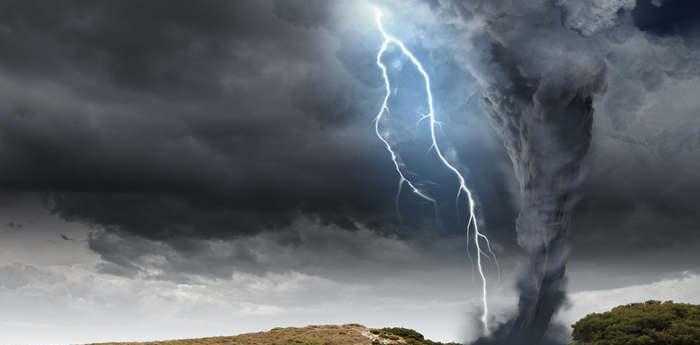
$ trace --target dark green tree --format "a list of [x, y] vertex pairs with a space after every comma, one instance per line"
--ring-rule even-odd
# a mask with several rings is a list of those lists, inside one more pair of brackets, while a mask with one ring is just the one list
[[675, 303], [671, 302], [648, 301], [644, 303], [637, 303], [617, 307], [608, 312], [590, 314], [580, 320], [573, 325], [573, 345], [700, 345], [700, 306], [696, 305]]

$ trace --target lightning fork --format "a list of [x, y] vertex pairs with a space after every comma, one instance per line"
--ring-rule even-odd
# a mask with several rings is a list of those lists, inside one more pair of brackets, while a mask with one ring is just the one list
[[384, 81], [386, 93], [379, 111], [375, 119], [375, 131], [378, 138], [382, 141], [390, 155], [396, 171], [399, 176], [399, 185], [398, 196], [404, 183], [408, 185], [416, 195], [435, 204], [435, 200], [416, 187], [414, 183], [403, 174], [400, 161], [398, 156], [387, 139], [381, 135], [379, 122], [389, 111], [388, 103], [391, 96], [391, 84], [386, 65], [382, 62], [382, 58], [391, 44], [398, 47], [403, 55], [413, 64], [420, 74], [424, 82], [428, 106], [428, 113], [423, 115], [418, 121], [429, 121], [431, 141], [431, 147], [435, 152], [442, 165], [452, 172], [459, 184], [457, 195], [458, 199], [465, 194], [468, 204], [468, 212], [466, 228], [467, 237], [474, 243], [476, 250], [476, 264], [481, 281], [482, 307], [481, 321], [483, 326], [484, 334], [488, 334], [488, 301], [487, 280], [482, 261], [483, 257], [490, 258], [498, 265], [487, 236], [479, 230], [479, 226], [476, 215], [476, 205], [472, 191], [468, 188], [466, 180], [459, 170], [446, 158], [441, 149], [437, 137], [437, 129], [440, 124], [436, 117], [430, 79], [429, 75], [420, 61], [402, 41], [385, 30], [382, 20], [383, 14], [380, 9], [374, 8], [376, 26], [384, 39], [376, 58], [376, 63], [380, 70]]

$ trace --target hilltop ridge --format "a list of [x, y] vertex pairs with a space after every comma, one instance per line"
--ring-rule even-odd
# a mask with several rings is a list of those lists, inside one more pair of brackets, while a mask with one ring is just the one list
[[268, 331], [244, 334], [233, 336], [209, 337], [205, 338], [140, 342], [98, 343], [89, 345], [396, 345], [400, 344], [407, 345], [458, 345], [454, 343], [446, 344], [425, 339], [423, 335], [411, 329], [395, 327], [391, 328], [372, 329], [358, 324], [347, 324], [343, 325], [313, 325], [305, 327], [283, 327], [274, 328]]

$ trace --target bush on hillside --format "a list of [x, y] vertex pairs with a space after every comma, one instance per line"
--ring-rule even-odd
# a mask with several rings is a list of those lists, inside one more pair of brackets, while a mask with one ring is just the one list
[[591, 314], [581, 319], [573, 325], [573, 345], [700, 345], [700, 306], [696, 305], [675, 303], [671, 302], [648, 301], [644, 303], [637, 303], [617, 307], [608, 312]]
[[414, 330], [406, 328], [398, 327], [394, 327], [390, 328], [385, 328], [372, 330], [372, 333], [378, 335], [382, 338], [394, 340], [401, 340], [403, 344], [410, 345], [460, 345], [455, 343], [444, 343], [436, 342], [429, 340], [425, 339], [422, 334]]

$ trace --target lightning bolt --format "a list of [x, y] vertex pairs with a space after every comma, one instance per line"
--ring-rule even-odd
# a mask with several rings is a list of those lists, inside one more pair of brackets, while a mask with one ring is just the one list
[[456, 178], [458, 182], [457, 201], [462, 195], [466, 196], [468, 207], [466, 230], [467, 238], [474, 243], [476, 250], [476, 266], [481, 280], [482, 306], [481, 322], [483, 326], [484, 334], [488, 334], [488, 304], [487, 279], [483, 264], [483, 258], [492, 258], [498, 267], [496, 258], [492, 250], [488, 237], [480, 231], [476, 215], [476, 206], [472, 191], [468, 188], [466, 180], [459, 170], [446, 158], [441, 149], [437, 137], [437, 128], [440, 124], [436, 117], [431, 86], [431, 78], [420, 61], [402, 41], [385, 30], [382, 19], [383, 15], [380, 9], [374, 8], [375, 18], [377, 27], [382, 36], [383, 41], [376, 57], [376, 63], [381, 72], [386, 92], [379, 111], [375, 118], [375, 133], [382, 142], [389, 153], [395, 169], [399, 177], [399, 187], [397, 193], [397, 204], [399, 195], [404, 184], [408, 185], [417, 196], [436, 205], [436, 200], [417, 188], [415, 183], [405, 176], [402, 170], [402, 164], [398, 155], [390, 143], [381, 133], [380, 122], [384, 116], [389, 114], [389, 102], [391, 95], [391, 83], [386, 65], [382, 61], [383, 56], [391, 45], [397, 46], [401, 52], [415, 67], [423, 78], [428, 106], [428, 113], [419, 118], [419, 122], [427, 120], [429, 124], [431, 140], [431, 146], [442, 165], [450, 171]]

